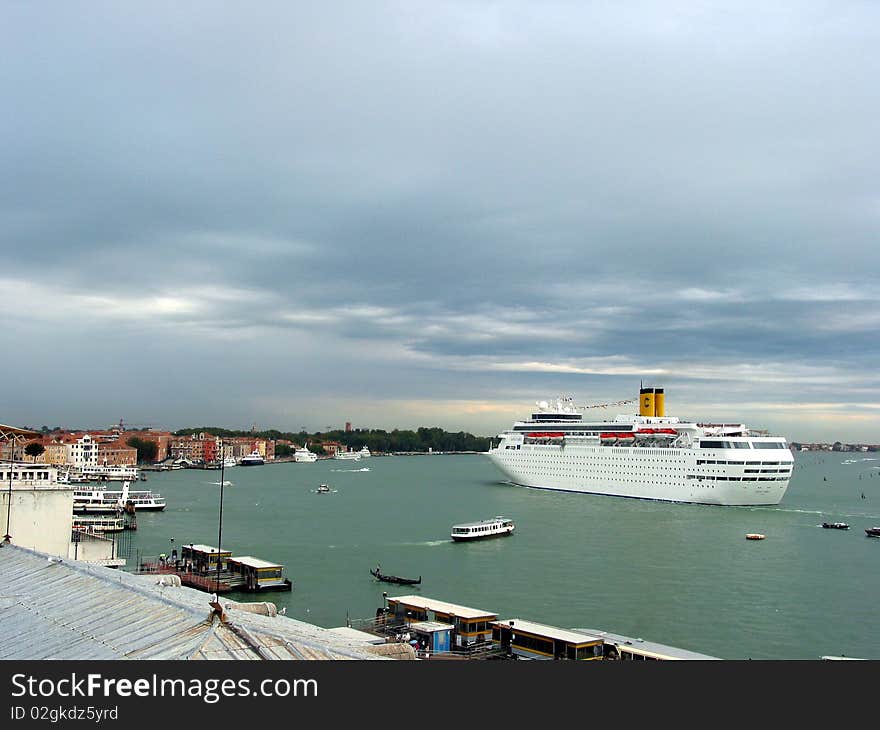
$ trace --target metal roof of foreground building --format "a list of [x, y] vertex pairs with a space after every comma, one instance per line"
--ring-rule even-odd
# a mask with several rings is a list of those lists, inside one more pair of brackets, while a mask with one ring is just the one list
[[385, 646], [370, 647], [334, 631], [283, 616], [261, 615], [221, 597], [222, 617], [211, 607], [209, 594], [151, 576], [136, 575], [100, 566], [67, 560], [9, 544], [0, 546], [0, 625], [4, 626], [0, 642], [0, 660], [82, 659], [257, 659], [382, 660]]

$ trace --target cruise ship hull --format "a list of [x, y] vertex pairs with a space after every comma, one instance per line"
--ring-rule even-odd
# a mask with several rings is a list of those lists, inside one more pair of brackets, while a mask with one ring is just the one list
[[488, 457], [513, 484], [527, 487], [683, 503], [735, 506], [775, 505], [781, 501], [788, 487], [793, 459], [789, 449], [772, 450], [759, 455], [753, 452], [747, 465], [740, 450], [709, 450], [669, 447], [663, 448], [563, 445], [525, 445], [516, 450], [500, 448], [490, 449]]

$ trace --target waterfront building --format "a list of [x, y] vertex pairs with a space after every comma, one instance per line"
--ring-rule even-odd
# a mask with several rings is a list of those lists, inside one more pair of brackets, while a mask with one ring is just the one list
[[119, 442], [109, 442], [107, 443], [99, 443], [97, 447], [97, 460], [99, 465], [106, 466], [133, 466], [137, 464], [137, 449], [131, 447]]
[[116, 541], [84, 530], [73, 528], [73, 503], [74, 485], [58, 482], [56, 468], [48, 465], [23, 462], [1, 462], [0, 467], [0, 519], [3, 525], [4, 536], [0, 538], [5, 544], [18, 545], [59, 557], [117, 567], [124, 565], [126, 561], [116, 555]]
[[87, 433], [79, 437], [73, 434], [64, 439], [67, 447], [67, 464], [71, 465], [76, 471], [83, 471], [90, 468], [95, 468], [99, 466], [98, 455], [98, 444], [91, 434]]

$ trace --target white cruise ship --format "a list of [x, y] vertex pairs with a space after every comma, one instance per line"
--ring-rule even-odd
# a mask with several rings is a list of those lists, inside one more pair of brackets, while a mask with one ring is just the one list
[[581, 409], [573, 405], [570, 398], [539, 402], [530, 419], [516, 422], [513, 428], [499, 435], [500, 443], [487, 452], [490, 459], [512, 483], [528, 487], [666, 501], [718, 505], [776, 505], [783, 499], [792, 474], [793, 456], [785, 438], [752, 431], [742, 424], [684, 422], [664, 414], [663, 388], [641, 388], [638, 415], [619, 415], [612, 420], [585, 421]]
[[301, 448], [294, 451], [294, 462], [299, 463], [309, 463], [314, 462], [318, 459], [318, 455], [308, 450], [308, 446], [306, 444]]

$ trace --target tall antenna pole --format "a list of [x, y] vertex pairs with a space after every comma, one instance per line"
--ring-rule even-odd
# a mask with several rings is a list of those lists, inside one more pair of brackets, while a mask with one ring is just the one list
[[225, 467], [223, 455], [223, 442], [221, 437], [220, 442], [220, 458], [221, 462], [220, 489], [219, 521], [218, 530], [218, 544], [216, 582], [216, 590], [217, 600], [219, 603], [220, 574], [220, 570], [222, 543], [222, 525], [223, 503], [224, 477]]
[[14, 467], [14, 457], [15, 435], [13, 434], [10, 442], [10, 457], [9, 480], [6, 527], [6, 533], [4, 536], [4, 542], [8, 543], [11, 542], [11, 536], [10, 531], [11, 521], [12, 483], [12, 475]]

